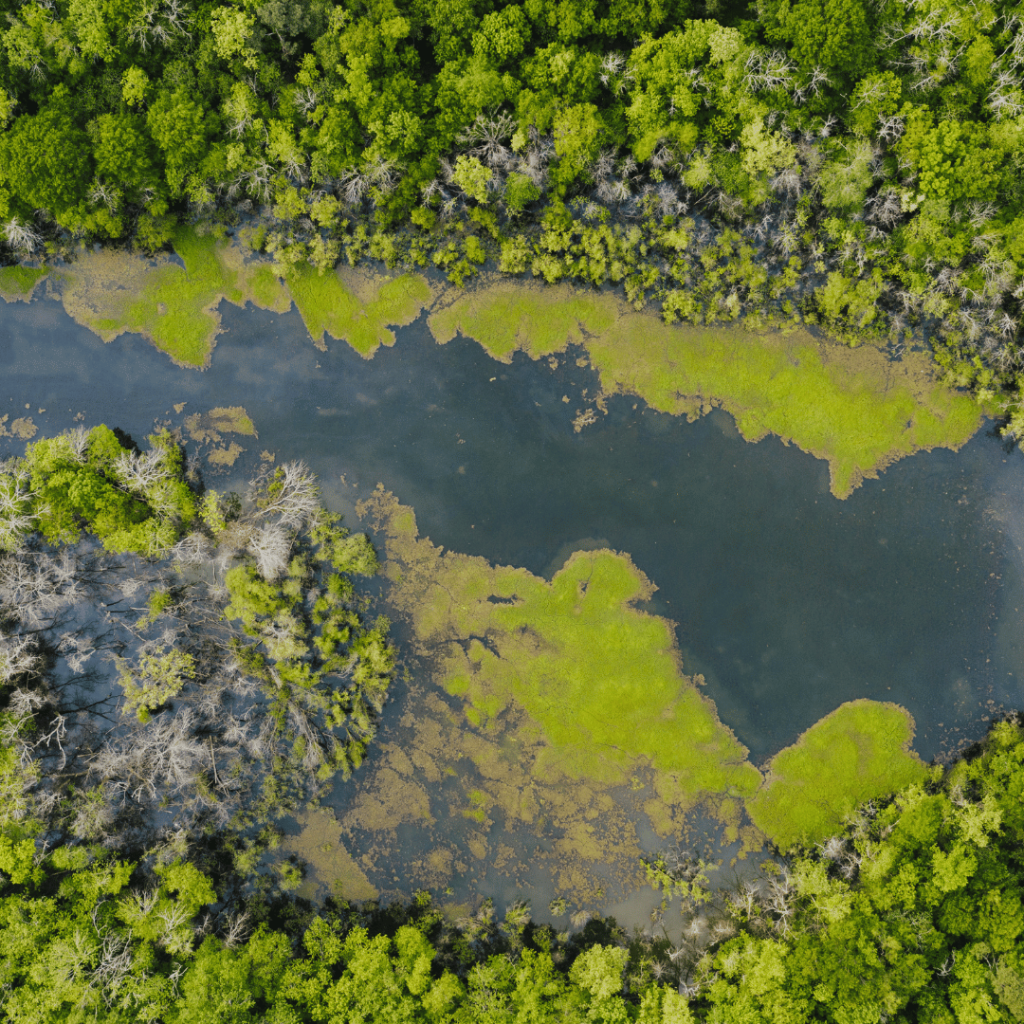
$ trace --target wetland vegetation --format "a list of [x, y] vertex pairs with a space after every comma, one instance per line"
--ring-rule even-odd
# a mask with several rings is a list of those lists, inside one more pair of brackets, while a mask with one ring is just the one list
[[[383, 547], [341, 526], [304, 462], [243, 456], [257, 422], [221, 396], [150, 432], [148, 449], [104, 426], [40, 437], [32, 414], [0, 416], [0, 435], [24, 449], [0, 468], [0, 1004], [9, 1021], [637, 1021], [646, 1024], [897, 1020], [964, 1023], [1024, 1020], [1024, 736], [1019, 718], [1003, 716], [983, 743], [945, 768], [917, 756], [913, 716], [888, 699], [839, 700], [788, 746], [756, 765], [677, 643], [678, 627], [634, 556], [595, 539], [557, 559], [548, 576], [420, 538], [415, 512], [381, 485], [358, 505]], [[183, 369], [208, 369], [230, 305], [297, 315], [324, 360], [330, 336], [369, 360], [421, 315], [437, 343], [474, 338], [499, 373], [525, 357], [596, 374], [571, 422], [577, 436], [625, 401], [690, 421], [722, 408], [748, 442], [773, 435], [828, 463], [832, 496], [843, 498], [908, 454], [963, 446], [989, 414], [1010, 443], [1024, 438], [1024, 77], [1024, 20], [1012, 3], [939, 0], [685, 0], [672, 4], [461, 0], [194, 0], [6, 2], [0, 52], [0, 294], [10, 304], [49, 295], [105, 342], [139, 333]], [[522, 892], [539, 864], [555, 879], [548, 925], [534, 923], [528, 902], [440, 904], [484, 862], [509, 872]], [[649, 882], [665, 896], [646, 930], [629, 935], [592, 909]], [[395, 878], [413, 902], [373, 902], [372, 852], [386, 861], [402, 830], [423, 840]], [[196, 466], [201, 451], [209, 474], [251, 470], [239, 493], [207, 488]], [[405, 660], [398, 678], [389, 620], [371, 611], [378, 599], [396, 618]], [[396, 685], [403, 705], [375, 750], [378, 722]], [[764, 671], [775, 653], [769, 645], [737, 673]], [[706, 860], [695, 837], [705, 828], [719, 845]], [[356, 580], [385, 571], [380, 597]]]
[[[743, 436], [755, 442], [770, 432], [829, 462], [833, 492], [840, 498], [906, 454], [941, 446], [957, 449], [978, 429], [984, 412], [971, 397], [943, 385], [924, 351], [907, 350], [896, 360], [871, 341], [854, 347], [812, 336], [800, 327], [782, 332], [749, 326], [689, 327], [665, 324], [649, 312], [637, 312], [611, 293], [592, 295], [578, 289], [494, 282], [465, 290], [432, 288], [424, 277], [348, 269], [324, 274], [301, 267], [279, 278], [273, 264], [249, 258], [232, 240], [182, 229], [173, 244], [181, 265], [161, 259], [148, 262], [112, 252], [82, 253], [72, 266], [53, 274], [51, 283], [71, 316], [108, 341], [127, 330], [141, 333], [183, 366], [208, 366], [221, 322], [216, 306], [222, 299], [283, 312], [294, 302], [315, 345], [323, 350], [325, 334], [346, 342], [366, 358], [396, 339], [392, 328], [412, 322], [426, 306], [431, 333], [443, 344], [459, 333], [475, 339], [496, 359], [506, 363], [517, 350], [536, 358], [561, 356], [569, 345], [580, 345], [601, 379], [596, 409], [601, 411], [606, 397], [621, 392], [638, 397], [654, 409], [693, 418], [720, 406], [733, 415]], [[595, 421], [596, 410], [579, 420], [581, 428]]]
[[352, 535], [319, 504], [316, 482], [299, 462], [264, 468], [243, 498], [197, 487], [185, 474], [182, 449], [167, 432], [152, 435], [144, 452], [129, 438], [100, 425], [30, 442], [24, 456], [0, 464], [0, 683], [3, 689], [3, 743], [9, 761], [2, 820], [14, 824], [28, 813], [37, 818], [51, 842], [104, 843], [128, 850], [148, 846], [171, 813], [182, 835], [220, 827], [237, 835], [286, 806], [307, 802], [337, 772], [348, 775], [362, 760], [391, 678], [393, 663], [386, 618], [367, 623], [351, 577], [376, 573], [377, 559], [364, 534]]
[[[505, 1020], [687, 1024], [693, 1021], [847, 1022], [885, 1017], [952, 1022], [1011, 1022], [1024, 1013], [1022, 814], [1024, 803], [1024, 734], [1019, 723], [998, 723], [984, 744], [947, 771], [937, 768], [884, 804], [868, 803], [819, 847], [718, 894], [684, 882], [695, 913], [682, 941], [625, 934], [610, 921], [593, 920], [571, 934], [532, 924], [528, 905], [514, 904], [499, 922], [488, 907], [457, 921], [435, 908], [425, 892], [410, 905], [351, 904], [337, 896], [315, 914], [309, 904], [280, 892], [241, 887], [230, 862], [163, 844], [136, 858], [120, 858], [101, 845], [51, 844], [38, 853], [36, 839], [47, 827], [30, 813], [5, 821], [0, 843], [0, 931], [4, 952], [4, 1014], [11, 1022], [103, 1021], [250, 1022], [272, 1020], [491, 1022]], [[17, 777], [17, 760], [8, 753], [0, 766], [7, 790]], [[666, 886], [679, 886], [679, 874], [661, 871]]]
[[[74, 255], [83, 241], [152, 251], [193, 245], [181, 232], [202, 217], [236, 230], [309, 293], [320, 290], [306, 276], [369, 257], [391, 266], [433, 267], [460, 284], [488, 265], [504, 274], [614, 287], [639, 309], [653, 302], [667, 321], [823, 324], [853, 341], [869, 333], [900, 349], [908, 330], [925, 332], [943, 374], [1004, 416], [1009, 435], [1019, 433], [1020, 314], [1024, 36], [1013, 4], [844, 0], [830, 7], [819, 0], [616, 5], [604, 12], [588, 0], [541, 3], [393, 0], [353, 3], [136, 3], [110, 10], [91, 0], [57, 0], [51, 8], [11, 7], [0, 45], [0, 219], [10, 255], [51, 260]], [[123, 310], [136, 325], [177, 312], [184, 320], [177, 338], [156, 329], [157, 342], [192, 364], [205, 359], [203, 307], [218, 293], [219, 269], [208, 265], [187, 281], [166, 274], [156, 307]], [[279, 302], [280, 286], [264, 271], [252, 285], [257, 301]], [[32, 282], [7, 275], [4, 290], [23, 295]], [[330, 325], [313, 315], [313, 334]]]

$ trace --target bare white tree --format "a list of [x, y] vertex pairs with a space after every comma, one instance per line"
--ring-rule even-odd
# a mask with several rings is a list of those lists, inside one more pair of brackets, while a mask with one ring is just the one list
[[277, 517], [281, 524], [298, 528], [316, 515], [319, 509], [319, 489], [314, 476], [303, 461], [293, 461], [282, 464], [272, 477], [259, 481], [254, 489], [255, 502], [260, 516], [266, 518]]
[[248, 547], [255, 558], [257, 570], [266, 581], [272, 582], [280, 578], [287, 569], [291, 553], [292, 539], [287, 530], [279, 524], [264, 524], [252, 534]]
[[0, 685], [7, 685], [20, 676], [35, 672], [41, 666], [41, 658], [38, 652], [37, 644], [34, 637], [0, 635]]

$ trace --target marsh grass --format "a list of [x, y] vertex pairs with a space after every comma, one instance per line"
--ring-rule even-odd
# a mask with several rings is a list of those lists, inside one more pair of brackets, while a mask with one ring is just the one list
[[895, 363], [871, 343], [853, 347], [816, 340], [804, 331], [757, 333], [741, 328], [698, 328], [667, 325], [654, 316], [636, 313], [611, 294], [583, 295], [568, 288], [500, 284], [457, 295], [430, 316], [429, 325], [439, 343], [448, 341], [459, 332], [478, 341], [494, 358], [507, 362], [518, 349], [537, 359], [563, 350], [569, 343], [583, 344], [607, 394], [634, 394], [661, 411], [694, 418], [718, 405], [732, 414], [743, 437], [752, 442], [772, 433], [829, 463], [832, 493], [841, 498], [893, 462], [920, 449], [961, 447], [980, 426], [981, 410], [969, 396], [952, 390], [937, 381], [928, 353], [911, 352]]
[[783, 749], [769, 763], [764, 786], [746, 803], [751, 820], [784, 852], [799, 846], [812, 846], [838, 831], [846, 817], [860, 805], [872, 799], [885, 798], [905, 786], [926, 777], [927, 768], [910, 746], [914, 735], [914, 723], [910, 713], [898, 705], [863, 699], [841, 705], [802, 734], [792, 746]]
[[156, 346], [180, 363], [195, 366], [207, 365], [221, 323], [216, 308], [222, 298], [241, 299], [235, 274], [230, 272], [216, 254], [216, 241], [212, 236], [201, 237], [189, 229], [182, 229], [175, 235], [174, 248], [184, 263], [184, 269], [172, 263], [154, 269], [137, 299], [126, 306], [125, 319], [127, 328], [150, 337]]
[[[516, 742], [530, 749], [529, 786], [566, 787], [595, 795], [621, 785], [639, 785], [644, 812], [659, 836], [676, 835], [698, 805], [724, 826], [728, 840], [742, 839], [745, 849], [756, 849], [766, 836], [784, 850], [821, 841], [840, 827], [845, 816], [866, 800], [883, 798], [928, 772], [911, 747], [915, 726], [907, 710], [893, 704], [861, 699], [841, 705], [772, 759], [763, 778], [731, 731], [719, 721], [714, 704], [681, 669], [671, 622], [639, 610], [656, 589], [627, 556], [607, 550], [576, 551], [549, 582], [521, 568], [491, 566], [484, 558], [443, 551], [418, 535], [413, 512], [380, 487], [357, 509], [370, 517], [385, 538], [390, 603], [411, 623], [415, 653], [431, 660], [434, 682], [456, 701], [463, 739], [454, 742], [478, 767], [490, 793], [501, 775], [498, 765], [479, 756], [515, 724]], [[484, 803], [468, 794], [460, 813], [478, 817]], [[492, 795], [507, 808], [516, 806], [513, 797]], [[745, 824], [744, 809], [755, 827]]]
[[314, 342], [323, 349], [325, 333], [346, 342], [368, 358], [381, 344], [394, 345], [395, 335], [387, 326], [409, 324], [432, 296], [428, 284], [419, 274], [392, 278], [351, 273], [344, 279], [337, 273], [320, 274], [306, 265], [281, 278], [273, 264], [247, 261], [239, 246], [192, 228], [181, 228], [174, 237], [173, 247], [182, 264], [165, 257], [150, 262], [126, 254], [83, 253], [74, 266], [62, 274], [64, 304], [70, 315], [108, 341], [126, 331], [140, 333], [182, 366], [197, 367], [208, 365], [222, 323], [217, 307], [223, 299], [240, 306], [248, 302], [262, 308], [285, 313], [294, 300]]
[[483, 558], [442, 552], [417, 536], [414, 516], [380, 489], [359, 511], [374, 516], [386, 533], [393, 601], [411, 618], [418, 646], [437, 655], [438, 678], [447, 691], [464, 701], [467, 721], [484, 731], [513, 705], [524, 711], [544, 744], [535, 771], [540, 778], [627, 784], [635, 770], [650, 765], [661, 778], [658, 794], [685, 808], [707, 799], [753, 795], [761, 778], [746, 758], [746, 750], [718, 719], [714, 706], [681, 670], [671, 624], [636, 607], [651, 597], [655, 587], [627, 556], [607, 550], [574, 553], [550, 583], [522, 569], [490, 566]]
[[[461, 333], [478, 341], [493, 358], [507, 363], [518, 350], [536, 359], [562, 352], [570, 343], [585, 347], [605, 394], [636, 395], [657, 410], [694, 419], [718, 405], [733, 415], [742, 436], [752, 442], [772, 433], [829, 463], [832, 493], [841, 499], [895, 461], [921, 449], [961, 447], [979, 427], [983, 411], [973, 399], [938, 382], [929, 353], [910, 351], [894, 362], [872, 342], [853, 346], [816, 339], [800, 328], [778, 333], [737, 327], [702, 328], [667, 324], [653, 315], [638, 313], [612, 293], [586, 293], [569, 287], [500, 282], [468, 290], [446, 289], [435, 301], [427, 281], [417, 273], [393, 276], [349, 268], [321, 274], [308, 264], [295, 265], [283, 279], [274, 265], [248, 260], [240, 246], [185, 227], [176, 234], [173, 245], [184, 266], [165, 258], [153, 264], [128, 255], [85, 253], [71, 270], [62, 273], [67, 312], [107, 340], [126, 330], [141, 332], [182, 366], [207, 366], [221, 323], [217, 307], [221, 299], [284, 312], [294, 302], [315, 345], [324, 350], [326, 334], [345, 342], [366, 358], [396, 341], [393, 327], [408, 324], [430, 305], [429, 326], [439, 344]], [[31, 268], [5, 268], [13, 286], [29, 287]]]
[[18, 301], [29, 301], [38, 283], [47, 276], [48, 270], [44, 267], [39, 268], [20, 265], [13, 265], [0, 268], [0, 297], [9, 302]]
[[412, 274], [391, 278], [346, 273], [344, 281], [341, 272], [318, 273], [314, 268], [304, 265], [296, 270], [288, 283], [291, 295], [315, 344], [323, 349], [325, 333], [345, 342], [367, 359], [382, 345], [390, 347], [395, 343], [395, 334], [388, 326], [401, 326], [412, 322], [431, 298], [430, 288], [421, 276]]

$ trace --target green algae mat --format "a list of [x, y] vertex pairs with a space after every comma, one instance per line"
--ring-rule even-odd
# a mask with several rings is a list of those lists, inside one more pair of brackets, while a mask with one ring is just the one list
[[516, 350], [538, 359], [563, 351], [571, 342], [585, 348], [606, 394], [633, 394], [660, 411], [693, 418], [717, 405], [732, 414], [743, 437], [755, 442], [772, 433], [829, 463], [832, 492], [841, 498], [896, 460], [917, 451], [937, 447], [960, 448], [981, 425], [981, 410], [969, 396], [951, 390], [937, 381], [929, 354], [912, 351], [895, 363], [873, 345], [849, 346], [816, 340], [805, 331], [757, 333], [738, 327], [697, 328], [666, 325], [654, 316], [636, 313], [611, 294], [585, 296], [568, 288], [499, 284], [443, 298], [428, 322], [436, 338], [445, 343], [459, 333], [477, 340], [494, 358], [507, 361]]
[[795, 744], [779, 752], [768, 764], [766, 783], [746, 806], [752, 820], [782, 851], [819, 842], [835, 831], [838, 825], [861, 804], [924, 779], [928, 769], [911, 749], [915, 723], [907, 711], [898, 705], [865, 700], [845, 703], [802, 734]]
[[[469, 845], [483, 861], [497, 856], [493, 824], [531, 829], [546, 841], [560, 892], [580, 902], [595, 889], [606, 867], [625, 892], [644, 883], [637, 870], [645, 821], [661, 838], [683, 840], [699, 818], [719, 822], [723, 837], [750, 852], [769, 840], [783, 850], [821, 842], [864, 800], [884, 797], [927, 771], [910, 747], [914, 724], [906, 710], [865, 699], [841, 705], [758, 771], [702, 689], [700, 676], [686, 676], [675, 641], [673, 622], [641, 610], [655, 588], [627, 555], [607, 550], [575, 552], [549, 581], [520, 568], [492, 565], [480, 557], [444, 551], [418, 535], [414, 512], [381, 487], [357, 507], [384, 542], [389, 605], [410, 627], [412, 650], [424, 670], [404, 707], [404, 731], [384, 748], [342, 825], [376, 834], [382, 856], [397, 825], [414, 822], [446, 857], [451, 853], [451, 822], [474, 829]], [[416, 884], [435, 885], [445, 880], [425, 869]]]
[[121, 251], [84, 252], [74, 264], [58, 273], [59, 290], [68, 314], [107, 341], [127, 331], [141, 334], [183, 367], [207, 367], [222, 323], [217, 308], [222, 300], [285, 313], [294, 301], [315, 344], [323, 349], [325, 332], [348, 344], [369, 358], [380, 344], [393, 345], [396, 337], [389, 327], [409, 324], [432, 295], [424, 279], [417, 275], [387, 277], [350, 271], [323, 272], [305, 266], [282, 278], [270, 263], [248, 259], [239, 245], [185, 227], [175, 235], [174, 250], [179, 262], [163, 256], [150, 261]]
[[[900, 458], [935, 447], [960, 448], [979, 427], [983, 413], [972, 399], [939, 383], [927, 352], [908, 352], [895, 362], [870, 343], [852, 347], [817, 339], [804, 331], [758, 332], [736, 326], [701, 328], [667, 325], [653, 315], [637, 313], [614, 295], [506, 281], [435, 294], [421, 274], [383, 275], [346, 268], [322, 273], [309, 266], [293, 267], [282, 277], [274, 265], [246, 254], [240, 244], [186, 227], [174, 237], [176, 261], [166, 256], [151, 260], [109, 250], [82, 253], [73, 265], [51, 274], [69, 315], [108, 341], [125, 331], [139, 332], [183, 367], [207, 367], [220, 329], [219, 303], [224, 300], [284, 313], [294, 302], [316, 347], [325, 349], [327, 336], [345, 342], [366, 359], [395, 341], [394, 327], [410, 323], [426, 308], [430, 330], [440, 344], [460, 334], [475, 339], [495, 360], [508, 361], [517, 350], [535, 359], [561, 353], [571, 343], [582, 347], [600, 378], [603, 395], [632, 394], [660, 411], [694, 418], [717, 406], [732, 414], [743, 437], [752, 442], [772, 434], [829, 463], [832, 493], [841, 498]], [[0, 298], [27, 299], [47, 270], [20, 267], [0, 270]], [[590, 413], [579, 429], [595, 420]]]

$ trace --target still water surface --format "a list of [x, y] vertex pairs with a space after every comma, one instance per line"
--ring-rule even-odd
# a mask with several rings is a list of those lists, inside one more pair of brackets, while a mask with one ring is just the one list
[[142, 436], [158, 421], [177, 424], [191, 412], [242, 404], [256, 423], [260, 439], [237, 438], [248, 450], [228, 475], [207, 477], [213, 487], [236, 485], [265, 449], [283, 459], [304, 458], [321, 477], [327, 501], [354, 522], [353, 505], [379, 481], [415, 508], [421, 532], [447, 547], [550, 576], [577, 548], [605, 546], [629, 553], [659, 588], [651, 607], [675, 621], [685, 671], [702, 673], [721, 716], [760, 763], [842, 702], [860, 697], [897, 701], [917, 719], [916, 748], [926, 761], [981, 733], [993, 708], [1024, 705], [1024, 653], [1020, 625], [1024, 601], [1024, 458], [984, 430], [957, 454], [942, 450], [906, 458], [841, 502], [830, 496], [825, 464], [771, 437], [755, 445], [743, 441], [723, 412], [689, 425], [624, 397], [609, 401], [607, 415], [577, 434], [571, 426], [586, 389], [597, 391], [595, 374], [568, 357], [556, 369], [518, 354], [509, 366], [494, 362], [472, 341], [436, 345], [422, 320], [398, 332], [398, 343], [366, 362], [341, 343], [316, 352], [298, 315], [222, 306], [225, 329], [206, 373], [179, 369], [137, 336], [124, 336], [107, 346], [68, 318], [58, 302], [44, 299], [0, 307], [0, 415], [31, 416], [44, 434], [71, 426], [76, 415]]

